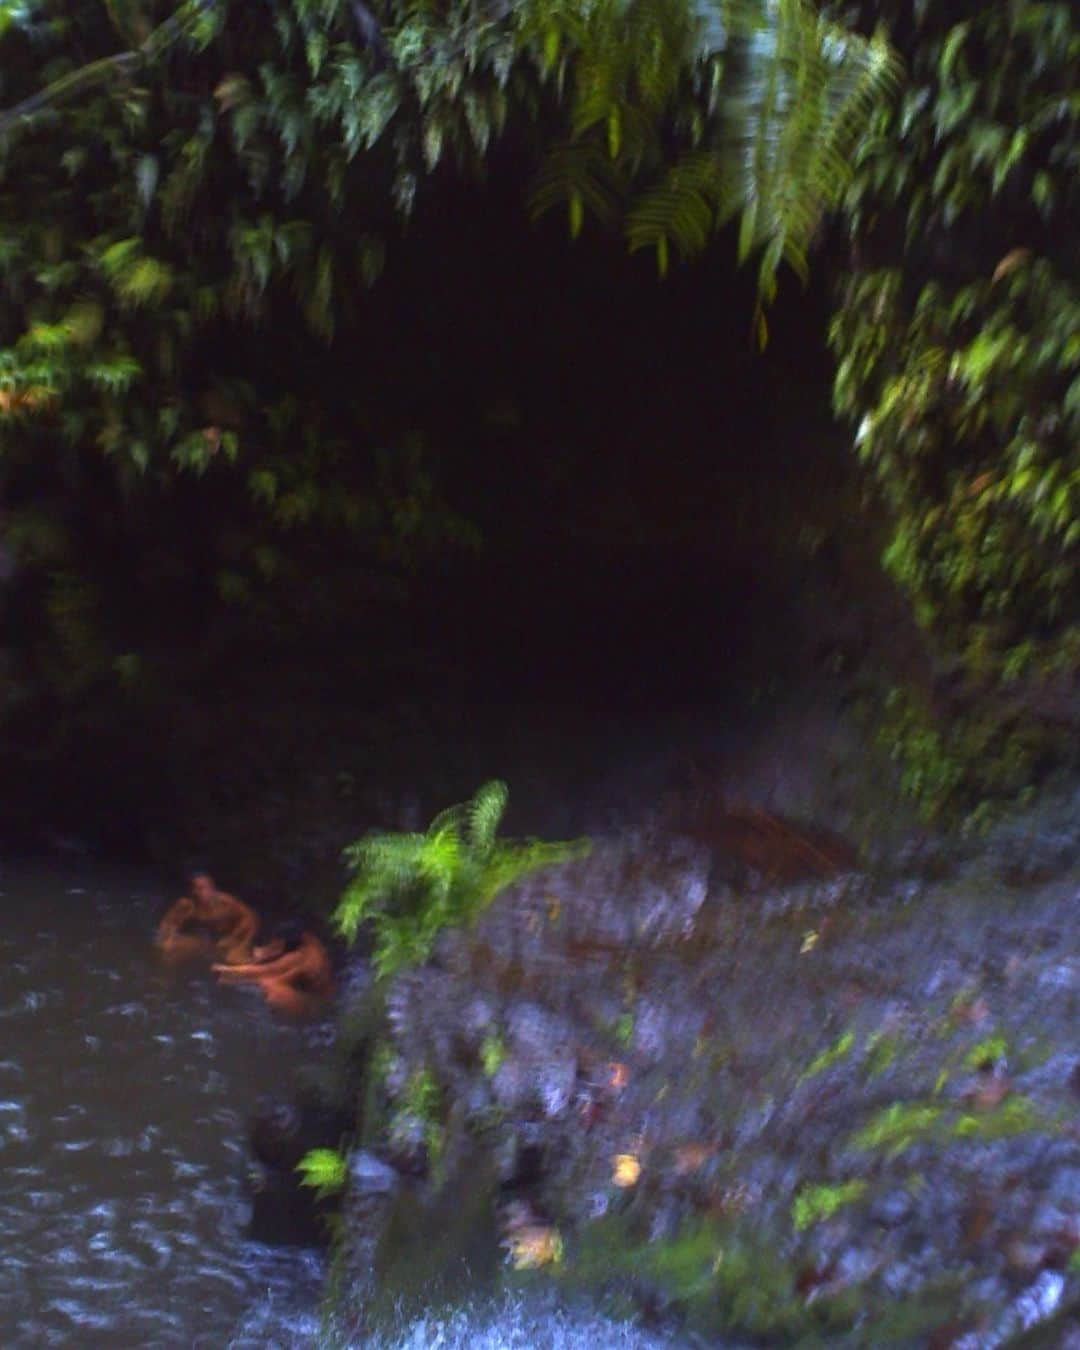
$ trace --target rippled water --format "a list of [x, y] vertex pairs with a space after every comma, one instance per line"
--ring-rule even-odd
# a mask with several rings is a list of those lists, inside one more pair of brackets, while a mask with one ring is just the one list
[[0, 1343], [8, 1350], [45, 1347], [259, 1347], [308, 1345], [322, 1268], [315, 1254], [267, 1248], [248, 1240], [246, 1120], [260, 1092], [287, 1089], [291, 1073], [321, 1032], [278, 1023], [250, 990], [220, 988], [206, 970], [167, 971], [154, 956], [152, 928], [168, 897], [128, 876], [78, 882], [51, 872], [0, 873], [0, 1304]]

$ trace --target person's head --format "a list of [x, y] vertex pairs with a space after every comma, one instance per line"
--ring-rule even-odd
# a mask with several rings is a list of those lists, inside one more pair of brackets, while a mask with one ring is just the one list
[[212, 898], [216, 893], [216, 886], [213, 879], [209, 873], [200, 870], [194, 872], [190, 875], [189, 882], [192, 898], [197, 902], [204, 902]]

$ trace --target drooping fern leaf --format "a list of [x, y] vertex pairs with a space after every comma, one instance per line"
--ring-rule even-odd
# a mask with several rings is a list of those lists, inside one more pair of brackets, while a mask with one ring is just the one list
[[[808, 252], [825, 213], [838, 204], [850, 180], [855, 147], [874, 105], [891, 94], [899, 79], [899, 64], [882, 35], [867, 40], [824, 18], [808, 0], [612, 0], [578, 5], [568, 2], [549, 11], [546, 43], [559, 49], [562, 75], [572, 84], [571, 141], [548, 155], [531, 198], [535, 215], [565, 202], [575, 235], [586, 213], [610, 220], [620, 194], [661, 170], [660, 178], [640, 189], [625, 218], [629, 247], [654, 249], [662, 272], [673, 250], [687, 257], [703, 251], [715, 230], [738, 217], [740, 261], [760, 252], [758, 279], [761, 302], [772, 301], [781, 263], [805, 277]], [[679, 126], [690, 145], [671, 163], [670, 127]]]

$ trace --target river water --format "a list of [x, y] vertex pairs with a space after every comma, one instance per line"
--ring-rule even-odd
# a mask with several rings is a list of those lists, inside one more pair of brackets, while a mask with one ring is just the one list
[[[0, 1347], [4, 1350], [173, 1350], [297, 1350], [349, 1341], [321, 1327], [318, 1309], [325, 1269], [319, 1253], [297, 1248], [268, 1248], [247, 1238], [249, 1215], [247, 1121], [260, 1094], [285, 1095], [298, 1068], [323, 1052], [330, 1024], [289, 1025], [275, 1018], [251, 989], [220, 987], [204, 967], [169, 969], [157, 958], [152, 941], [155, 924], [170, 897], [136, 873], [10, 868], [0, 872]], [[407, 1316], [363, 1350], [649, 1350], [674, 1342], [546, 1301], [470, 1302], [456, 1310]]]
[[0, 1340], [6, 1350], [52, 1347], [164, 1348], [285, 1347], [311, 1344], [322, 1268], [316, 1253], [265, 1247], [248, 1240], [246, 1123], [260, 1093], [286, 1091], [293, 1071], [316, 1049], [323, 1030], [277, 1022], [251, 990], [221, 988], [205, 969], [166, 970], [152, 946], [153, 927], [169, 897], [132, 873], [80, 879], [51, 870], [7, 870], [0, 873]]

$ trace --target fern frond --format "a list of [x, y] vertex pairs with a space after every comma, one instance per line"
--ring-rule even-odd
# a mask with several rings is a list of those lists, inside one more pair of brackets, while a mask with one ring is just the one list
[[375, 936], [374, 964], [378, 978], [385, 978], [403, 966], [427, 960], [444, 928], [471, 923], [502, 889], [530, 871], [580, 855], [588, 843], [499, 842], [495, 836], [509, 797], [506, 785], [497, 779], [484, 784], [468, 803], [441, 812], [424, 834], [376, 834], [360, 840], [343, 854], [354, 874], [335, 911], [335, 922], [342, 935], [352, 942], [364, 921], [372, 922]]
[[715, 153], [701, 150], [685, 156], [667, 172], [663, 181], [640, 196], [627, 214], [626, 231], [631, 251], [647, 247], [657, 247], [663, 239], [687, 257], [703, 251], [717, 222], [723, 200], [721, 170]]
[[556, 207], [567, 207], [570, 212], [571, 234], [579, 233], [582, 218], [586, 213], [604, 224], [614, 222], [621, 212], [627, 188], [625, 175], [602, 146], [594, 139], [566, 142], [557, 146], [548, 153], [533, 183], [529, 196], [530, 213], [535, 220]]
[[892, 94], [900, 78], [900, 65], [882, 35], [867, 40], [824, 18], [808, 0], [595, 0], [589, 4], [565, 3], [552, 13], [561, 62], [572, 71], [571, 142], [552, 151], [533, 190], [533, 210], [538, 214], [560, 203], [569, 203], [572, 234], [586, 213], [609, 219], [616, 213], [628, 181], [662, 164], [671, 152], [658, 130], [674, 118], [698, 148], [665, 171], [661, 181], [646, 187], [627, 213], [626, 228], [630, 248], [655, 247], [662, 271], [672, 248], [686, 257], [702, 252], [717, 227], [738, 217], [740, 261], [759, 251], [759, 292], [764, 303], [772, 299], [781, 263], [805, 277], [808, 253], [824, 214], [838, 204], [850, 181], [855, 150], [874, 106]]
[[505, 812], [508, 800], [508, 790], [506, 784], [499, 780], [491, 780], [479, 789], [468, 806], [468, 836], [471, 847], [480, 855], [487, 855], [493, 847], [498, 827]]

